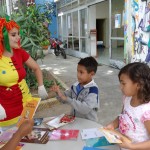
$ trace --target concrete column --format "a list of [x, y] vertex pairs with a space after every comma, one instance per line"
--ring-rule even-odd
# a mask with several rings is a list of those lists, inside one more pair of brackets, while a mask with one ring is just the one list
[[131, 6], [132, 6], [131, 2], [132, 4], [131, 0], [125, 0], [125, 10], [126, 14], [124, 15], [126, 15], [125, 20], [125, 26], [124, 30], [125, 36], [124, 34], [125, 42], [124, 46], [125, 50], [125, 59], [126, 63], [130, 63], [131, 62], [132, 52], [134, 49], [133, 43], [132, 28], [132, 10]]
[[90, 52], [91, 50], [90, 55], [95, 57], [97, 54], [97, 48], [96, 37], [96, 33], [93, 31], [96, 31], [96, 5], [93, 5], [89, 7], [89, 27], [90, 41]]
[[11, 11], [10, 6], [10, 0], [6, 0], [6, 4], [7, 14], [8, 15], [10, 16], [11, 12], [10, 9]]

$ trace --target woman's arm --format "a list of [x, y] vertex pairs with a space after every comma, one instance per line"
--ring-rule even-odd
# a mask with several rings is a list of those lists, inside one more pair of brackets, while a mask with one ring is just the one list
[[30, 57], [29, 58], [25, 63], [26, 65], [34, 71], [38, 84], [38, 86], [42, 86], [43, 84], [43, 79], [42, 72], [38, 64]]
[[42, 72], [38, 64], [30, 57], [29, 58], [25, 63], [26, 65], [34, 71], [38, 84], [38, 92], [39, 96], [43, 99], [46, 99], [48, 96], [47, 92], [43, 84], [43, 77]]

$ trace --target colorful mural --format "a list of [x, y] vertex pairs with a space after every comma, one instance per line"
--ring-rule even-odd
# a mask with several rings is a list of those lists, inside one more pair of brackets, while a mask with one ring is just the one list
[[54, 14], [50, 16], [48, 16], [52, 19], [52, 23], [48, 25], [48, 28], [50, 32], [50, 36], [54, 38], [58, 38], [57, 27], [57, 22], [56, 9], [56, 3], [55, 5], [54, 0], [35, 0], [36, 5], [41, 4], [47, 4], [47, 7], [49, 7], [48, 3], [49, 5], [49, 3], [53, 3], [53, 5], [55, 8], [54, 7], [55, 11]]
[[124, 1], [125, 3], [124, 7], [125, 6], [124, 20], [124, 56], [126, 59], [125, 58], [125, 63], [128, 62], [128, 53], [127, 48], [128, 40], [128, 36], [127, 31], [128, 25], [127, 12], [128, 14], [127, 7], [127, 0]]
[[150, 62], [150, 0], [132, 0], [132, 13], [131, 11], [132, 17], [132, 28], [133, 44], [134, 45], [132, 55], [132, 62], [136, 61], [145, 62], [147, 63]]

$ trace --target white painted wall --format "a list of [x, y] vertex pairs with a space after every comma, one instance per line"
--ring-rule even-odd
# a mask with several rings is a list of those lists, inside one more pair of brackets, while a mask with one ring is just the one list
[[[107, 47], [109, 47], [109, 1], [103, 1], [105, 2], [101, 2], [96, 4], [89, 7], [89, 32], [92, 29], [96, 29], [96, 19], [104, 19], [106, 20], [104, 30], [104, 45]], [[91, 54], [92, 56], [96, 56], [97, 46], [96, 39], [96, 35], [94, 38], [94, 35], [90, 35], [91, 45]]]
[[104, 39], [104, 44], [108, 49], [109, 45], [109, 1], [103, 1], [105, 2], [101, 2], [97, 4], [96, 5], [96, 19], [103, 19], [107, 20], [105, 22], [104, 33], [104, 37], [105, 41]]
[[90, 44], [91, 48], [91, 56], [96, 56], [97, 54], [97, 47], [96, 38], [96, 34], [94, 35], [95, 34], [90, 34], [90, 30], [96, 29], [96, 5], [91, 5], [93, 6], [90, 6], [88, 10], [89, 12], [88, 16], [89, 14], [89, 23], [88, 21], [89, 25], [89, 29], [90, 39], [89, 38], [90, 42], [88, 42], [92, 44]]
[[96, 5], [93, 5], [89, 7], [89, 29], [96, 29]]

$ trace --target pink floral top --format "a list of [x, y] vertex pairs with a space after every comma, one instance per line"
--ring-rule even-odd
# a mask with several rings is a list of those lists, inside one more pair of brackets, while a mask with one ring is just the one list
[[131, 98], [133, 97], [125, 97], [124, 102], [124, 107], [123, 112], [119, 117], [119, 129], [121, 133], [127, 136], [131, 139], [132, 139], [132, 142], [140, 142], [145, 141], [149, 139], [150, 139], [150, 136], [147, 131], [144, 125], [144, 122], [148, 120], [150, 120], [150, 102], [145, 104], [140, 105], [136, 107], [132, 107], [130, 104]]

